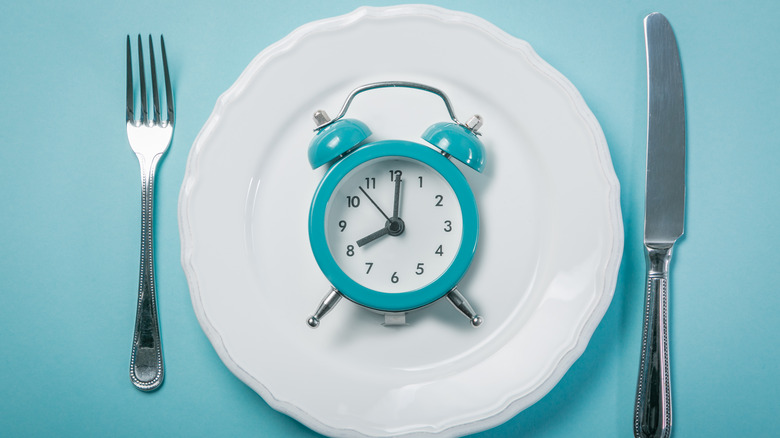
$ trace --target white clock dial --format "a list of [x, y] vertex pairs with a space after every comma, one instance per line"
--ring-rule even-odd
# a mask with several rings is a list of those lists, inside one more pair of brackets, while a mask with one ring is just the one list
[[374, 159], [360, 165], [348, 173], [339, 183], [329, 199], [325, 214], [326, 240], [330, 251], [341, 270], [359, 284], [372, 290], [391, 293], [413, 291], [423, 288], [441, 276], [451, 264], [457, 254], [463, 234], [463, 218], [460, 205], [451, 186], [436, 170], [414, 159], [393, 156]]

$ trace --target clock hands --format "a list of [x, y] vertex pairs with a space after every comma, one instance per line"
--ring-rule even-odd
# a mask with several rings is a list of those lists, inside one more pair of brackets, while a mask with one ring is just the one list
[[381, 229], [373, 233], [372, 233], [365, 237], [356, 241], [359, 248], [385, 235], [389, 234], [389, 228], [386, 226]]
[[400, 203], [399, 205], [400, 195], [400, 191], [401, 181], [402, 181], [400, 177], [395, 177], [395, 181], [393, 209], [393, 218], [398, 220], [399, 216], [399, 211]]
[[389, 217], [368, 194], [362, 187], [358, 187], [366, 197], [379, 211], [387, 220], [384, 227], [360, 239], [356, 241], [359, 248], [385, 235], [397, 236], [403, 233], [405, 225], [402, 219], [398, 216], [400, 204], [400, 194], [401, 178], [396, 176], [395, 181], [393, 208], [393, 218]]
[[358, 187], [361, 191], [366, 197], [379, 211], [389, 222], [391, 218], [387, 216], [384, 212], [378, 205], [368, 194], [362, 187]]

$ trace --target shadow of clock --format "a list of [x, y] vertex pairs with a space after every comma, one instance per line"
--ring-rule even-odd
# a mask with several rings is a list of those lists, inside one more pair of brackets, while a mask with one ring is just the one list
[[469, 321], [453, 306], [444, 297], [424, 307], [406, 313], [406, 324], [400, 325], [386, 325], [384, 314], [368, 310], [347, 300], [343, 300], [330, 316], [332, 321], [339, 317], [337, 333], [330, 339], [340, 347], [346, 347], [371, 340], [381, 341], [384, 336], [391, 338], [395, 336], [416, 336], [420, 334], [420, 328], [425, 327], [424, 332], [432, 326], [437, 326], [440, 330], [436, 332], [441, 336], [441, 331], [451, 332], [453, 337], [460, 337], [465, 333], [469, 333], [480, 329], [472, 327]]
[[[457, 335], [468, 332], [472, 332], [479, 329], [472, 326], [468, 318], [464, 317], [453, 305], [448, 302], [446, 298], [442, 298], [425, 308], [407, 315], [407, 322], [410, 325], [434, 322], [439, 325], [446, 326], [447, 330], [451, 330], [453, 335]], [[476, 309], [478, 304], [477, 300], [473, 300], [469, 296], [469, 301]]]
[[377, 326], [387, 330], [397, 330], [412, 329], [416, 325], [429, 320], [434, 319], [443, 324], [453, 327], [462, 327], [473, 330], [468, 320], [453, 307], [444, 297], [433, 303], [418, 309], [407, 312], [405, 325], [386, 325], [384, 315], [380, 313], [366, 309], [348, 301], [339, 304], [345, 307], [339, 316], [343, 321], [341, 325], [344, 332], [354, 332], [356, 327]]

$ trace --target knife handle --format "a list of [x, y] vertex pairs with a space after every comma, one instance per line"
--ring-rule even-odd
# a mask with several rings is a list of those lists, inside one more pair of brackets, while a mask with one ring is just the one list
[[672, 246], [666, 248], [647, 248], [648, 270], [642, 348], [635, 407], [634, 434], [636, 438], [669, 438], [671, 431], [672, 413], [668, 337], [668, 290], [669, 268], [672, 252]]

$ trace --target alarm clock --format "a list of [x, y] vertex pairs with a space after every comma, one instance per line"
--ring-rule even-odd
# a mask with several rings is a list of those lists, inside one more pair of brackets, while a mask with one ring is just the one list
[[[308, 150], [308, 159], [313, 169], [329, 166], [314, 194], [311, 204], [308, 225], [310, 245], [318, 266], [332, 286], [307, 323], [312, 329], [344, 297], [361, 306], [385, 315], [385, 325], [405, 325], [407, 312], [421, 308], [445, 297], [477, 328], [483, 321], [456, 286], [472, 263], [478, 241], [479, 223], [477, 204], [469, 183], [453, 160], [457, 160], [474, 171], [482, 172], [485, 165], [484, 147], [477, 135], [483, 119], [475, 115], [463, 124], [457, 120], [447, 95], [437, 88], [413, 82], [388, 81], [368, 84], [354, 89], [348, 96], [339, 114], [333, 120], [322, 109], [314, 113], [315, 133]], [[362, 92], [387, 87], [411, 88], [436, 94], [443, 100], [452, 121], [435, 123], [420, 136], [427, 144], [403, 140], [366, 141], [372, 133], [366, 124], [358, 120], [344, 118], [353, 99]]]

